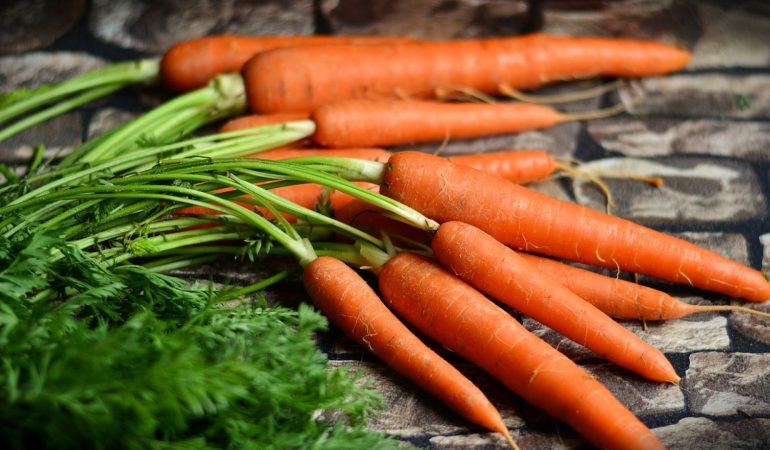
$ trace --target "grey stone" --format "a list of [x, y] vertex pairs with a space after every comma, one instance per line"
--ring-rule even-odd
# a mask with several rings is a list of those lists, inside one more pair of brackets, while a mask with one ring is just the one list
[[404, 35], [423, 38], [445, 38], [519, 34], [528, 25], [529, 17], [528, 2], [519, 0], [491, 0], [482, 2], [470, 0], [449, 1], [445, 0], [425, 0], [421, 1], [399, 0], [378, 0], [363, 2], [352, 0], [320, 0], [320, 10], [334, 34], [345, 34]]
[[637, 1], [637, 0], [622, 0], [610, 2], [597, 1], [593, 2], [548, 2], [543, 11], [543, 32], [575, 36], [584, 35], [652, 39], [669, 43], [675, 43], [689, 47], [695, 42], [700, 34], [700, 23], [690, 0]]
[[649, 115], [663, 114], [668, 115], [683, 115], [695, 117], [740, 118], [770, 118], [770, 76], [763, 74], [723, 74], [705, 73], [703, 74], [673, 74], [662, 77], [653, 77], [636, 80], [619, 91], [620, 98], [629, 112], [634, 114]]
[[89, 139], [99, 135], [138, 116], [140, 114], [114, 108], [103, 108], [93, 115], [89, 124], [87, 135]]
[[0, 161], [15, 164], [25, 164], [29, 162], [35, 148], [39, 145], [44, 145], [46, 149], [43, 157], [47, 159], [63, 156], [82, 143], [82, 138], [84, 126], [81, 115], [77, 112], [69, 112], [48, 120], [0, 142]]
[[61, 51], [63, 52], [37, 52], [20, 55], [0, 57], [0, 92], [5, 93], [21, 87], [30, 88], [45, 84], [64, 81], [84, 72], [94, 69], [104, 64], [104, 60], [94, 56], [83, 53]]
[[770, 392], [766, 388], [770, 373], [770, 354], [703, 352], [690, 355], [690, 365], [686, 372], [683, 386], [690, 410], [696, 414], [711, 416], [732, 416], [737, 414], [752, 415], [767, 415], [770, 411]]
[[767, 67], [770, 63], [770, 48], [767, 44], [767, 38], [770, 34], [770, 12], [765, 8], [764, 14], [745, 3], [733, 2], [729, 5], [719, 5], [709, 2], [699, 2], [697, 7], [703, 26], [703, 34], [693, 49], [693, 57], [689, 65], [690, 68], [712, 67]]
[[[767, 216], [767, 206], [757, 179], [751, 168], [743, 163], [695, 158], [661, 158], [654, 160], [630, 158], [607, 158], [586, 163], [580, 168], [603, 177], [615, 200], [614, 215], [649, 224], [688, 224], [744, 220]], [[602, 211], [607, 203], [604, 195], [592, 181], [577, 177], [573, 183], [577, 203]], [[631, 179], [625, 174], [631, 174], [663, 178], [663, 186], [655, 186]]]
[[759, 239], [763, 249], [762, 266], [762, 270], [765, 274], [770, 272], [770, 233], [760, 235]]
[[[403, 440], [424, 435], [431, 436], [465, 432], [469, 430], [481, 431], [480, 427], [470, 423], [445, 405], [417, 387], [410, 381], [386, 366], [378, 363], [365, 363], [358, 361], [344, 361], [339, 360], [331, 362], [333, 366], [344, 366], [359, 376], [383, 397], [385, 409], [368, 423], [372, 429], [384, 431]], [[491, 392], [488, 396], [504, 418], [506, 426], [511, 429], [523, 427], [523, 422], [510, 408], [506, 408], [504, 403], [512, 394], [493, 396]], [[479, 371], [466, 364], [458, 365], [458, 369], [479, 385], [483, 392], [489, 392], [483, 383], [478, 383]]]
[[[750, 314], [743, 312], [734, 312], [730, 314], [729, 321], [730, 327], [748, 338], [770, 345], [770, 318]], [[770, 302], [766, 302], [757, 304], [741, 301], [737, 301], [733, 304], [769, 314], [770, 314]]]
[[764, 161], [770, 160], [770, 125], [766, 122], [735, 121], [707, 119], [697, 120], [679, 120], [648, 118], [642, 119], [624, 117], [587, 122], [587, 130], [590, 136], [606, 150], [622, 153], [627, 156], [640, 157], [681, 154], [704, 154], [742, 158], [747, 160]]
[[[623, 321], [620, 323], [646, 342], [665, 353], [688, 353], [694, 351], [717, 350], [729, 350], [729, 337], [727, 333], [727, 319], [714, 313], [700, 315], [698, 320], [678, 320], [654, 322], [648, 322], [645, 328], [641, 322], [629, 321]], [[584, 347], [564, 337], [548, 327], [530, 318], [525, 318], [522, 325], [575, 361], [584, 360], [592, 358], [599, 358], [596, 354]]]
[[432, 153], [438, 152], [443, 155], [449, 155], [517, 149], [539, 149], [546, 150], [555, 156], [563, 158], [572, 157], [576, 148], [578, 135], [580, 128], [579, 123], [565, 123], [547, 129], [524, 132], [516, 134], [509, 134], [472, 139], [450, 140], [445, 143], [440, 142], [415, 145], [394, 146], [394, 150], [414, 149]]
[[609, 364], [591, 364], [583, 366], [586, 370], [610, 390], [618, 400], [636, 415], [642, 417], [658, 414], [683, 412], [685, 408], [685, 396], [679, 386], [668, 383], [660, 383], [647, 381], [632, 375], [616, 366]]
[[267, 35], [272, 34], [310, 34], [314, 32], [312, 0], [292, 0], [288, 1], [270, 0], [256, 2], [245, 0], [199, 0], [189, 1], [181, 0], [143, 1], [121, 0], [95, 0], [91, 12], [90, 25], [92, 33], [102, 40], [120, 46], [152, 52], [162, 52], [177, 41], [213, 34]]
[[0, 7], [0, 52], [22, 52], [42, 48], [48, 45], [72, 28], [84, 13], [85, 5], [85, 0], [28, 0], [20, 1], [6, 0]]
[[765, 448], [770, 440], [770, 419], [747, 419], [725, 422], [719, 422], [703, 417], [686, 417], [674, 424], [653, 429], [655, 433], [669, 450], [689, 450], [695, 448], [715, 450], [749, 450]]

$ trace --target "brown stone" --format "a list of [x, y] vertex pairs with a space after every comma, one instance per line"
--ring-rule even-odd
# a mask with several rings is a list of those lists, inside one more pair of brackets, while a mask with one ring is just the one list
[[85, 0], [5, 0], [0, 6], [0, 53], [6, 53], [21, 52], [43, 48], [55, 41], [73, 27], [82, 16], [85, 10]]

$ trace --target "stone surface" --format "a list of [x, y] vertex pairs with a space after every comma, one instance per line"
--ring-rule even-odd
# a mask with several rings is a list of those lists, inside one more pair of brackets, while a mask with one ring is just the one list
[[0, 162], [6, 162], [14, 164], [24, 164], [28, 162], [33, 154], [33, 150], [39, 145], [44, 145], [46, 149], [45, 158], [51, 158], [65, 155], [82, 143], [84, 128], [82, 116], [77, 112], [70, 112], [41, 123], [20, 133], [0, 142]]
[[690, 410], [695, 414], [710, 416], [724, 416], [745, 415], [749, 416], [770, 414], [770, 392], [766, 390], [767, 382], [770, 377], [770, 354], [706, 352], [690, 354], [690, 364], [683, 383], [683, 387]]
[[86, 71], [91, 70], [106, 63], [103, 59], [85, 53], [64, 51], [58, 52], [47, 52], [43, 51], [18, 55], [0, 57], [0, 92], [5, 93], [22, 87], [31, 88], [44, 84], [64, 81]]
[[[693, 158], [660, 158], [653, 160], [630, 158], [606, 158], [583, 164], [580, 169], [602, 176], [615, 200], [614, 215], [649, 224], [687, 224], [744, 220], [762, 217], [767, 214], [767, 206], [758, 181], [753, 171], [745, 164], [728, 161]], [[600, 210], [605, 208], [606, 198], [592, 181], [581, 178], [575, 178], [573, 185], [578, 203]], [[663, 178], [664, 184], [658, 187], [626, 178], [624, 173]], [[612, 179], [603, 175], [608, 173]]]
[[770, 48], [767, 44], [767, 36], [770, 36], [770, 10], [766, 3], [756, 2], [735, 2], [719, 5], [708, 2], [699, 2], [697, 7], [703, 27], [703, 34], [693, 49], [693, 58], [689, 64], [689, 68], [720, 67], [768, 67], [770, 63]]
[[612, 2], [596, 1], [561, 1], [549, 2], [543, 12], [543, 31], [550, 33], [568, 35], [592, 35], [652, 39], [670, 43], [676, 43], [690, 48], [701, 34], [700, 24], [691, 0], [667, 0], [653, 1], [621, 0]]
[[426, 38], [448, 38], [519, 34], [530, 25], [529, 3], [521, 0], [494, 0], [481, 2], [472, 0], [375, 0], [364, 2], [353, 0], [320, 0], [320, 10], [334, 34], [370, 34], [381, 35], [390, 34]]
[[74, 26], [84, 13], [86, 0], [7, 0], [0, 5], [0, 53], [20, 52], [38, 49], [50, 44]]
[[100, 39], [115, 45], [156, 53], [162, 52], [176, 42], [209, 34], [232, 34], [255, 35], [284, 34], [310, 34], [314, 32], [312, 0], [269, 0], [258, 2], [243, 0], [163, 0], [159, 1], [105, 0], [95, 0], [91, 10], [90, 25], [92, 33]]
[[664, 77], [646, 78], [635, 82], [620, 90], [620, 98], [631, 113], [645, 116], [666, 115], [680, 115], [701, 118], [759, 118], [766, 119], [770, 117], [770, 74], [730, 74], [704, 73], [702, 74], [674, 74]]
[[685, 397], [680, 387], [672, 384], [651, 382], [631, 375], [626, 371], [608, 363], [609, 364], [588, 364], [583, 367], [604, 385], [629, 409], [639, 417], [649, 417], [657, 414], [676, 413], [684, 411], [685, 407]]
[[754, 161], [770, 161], [770, 124], [766, 122], [704, 119], [698, 120], [685, 120], [623, 117], [587, 122], [587, 130], [592, 139], [607, 150], [634, 157], [648, 157], [664, 155], [678, 155], [701, 154], [730, 157], [737, 157]]
[[536, 130], [515, 134], [510, 134], [471, 139], [449, 140], [445, 143], [440, 142], [423, 144], [409, 145], [394, 147], [394, 150], [414, 149], [432, 153], [439, 151], [441, 155], [450, 155], [516, 149], [540, 149], [547, 150], [555, 156], [566, 158], [572, 156], [576, 148], [576, 141], [580, 128], [578, 123], [565, 123], [554, 127], [542, 130]]
[[138, 116], [138, 114], [120, 109], [114, 108], [103, 108], [93, 115], [89, 124], [87, 135], [89, 139], [97, 136], [121, 124], [125, 123]]
[[[729, 350], [730, 343], [727, 331], [727, 319], [714, 313], [702, 314], [698, 319], [654, 322], [648, 322], [645, 329], [641, 322], [623, 320], [622, 324], [646, 342], [665, 353], [687, 353], [696, 351], [715, 350]], [[574, 360], [584, 360], [598, 358], [596, 354], [582, 346], [562, 336], [553, 330], [530, 318], [524, 318], [523, 323], [526, 328]]]
[[659, 437], [664, 445], [670, 450], [689, 450], [695, 448], [715, 450], [749, 450], [767, 448], [767, 444], [770, 440], [770, 419], [760, 418], [721, 422], [702, 417], [687, 417], [674, 424], [653, 429], [654, 433]]

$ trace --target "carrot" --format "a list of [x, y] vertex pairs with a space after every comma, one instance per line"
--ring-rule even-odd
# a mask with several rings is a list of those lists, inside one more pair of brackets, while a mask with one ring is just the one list
[[384, 231], [391, 235], [394, 240], [398, 241], [403, 238], [420, 243], [429, 244], [432, 236], [427, 231], [417, 229], [397, 220], [391, 218], [384, 214], [383, 210], [364, 201], [357, 199], [352, 199], [333, 210], [335, 219], [341, 222], [367, 230]]
[[309, 112], [326, 103], [354, 98], [373, 99], [404, 97], [417, 98], [435, 98], [437, 89], [455, 86], [470, 88], [485, 93], [498, 93], [501, 86], [513, 88], [532, 88], [556, 81], [603, 76], [637, 77], [663, 74], [682, 69], [692, 56], [687, 51], [650, 41], [584, 37], [569, 37], [536, 34], [525, 36], [491, 39], [417, 42], [363, 46], [339, 45], [282, 48], [258, 54], [243, 65], [249, 108], [256, 113], [293, 112]]
[[310, 116], [318, 128], [312, 138], [315, 143], [329, 147], [387, 146], [452, 139], [460, 139], [519, 132], [550, 127], [563, 122], [602, 117], [620, 112], [618, 108], [574, 114], [562, 113], [548, 106], [524, 103], [467, 103], [389, 100], [365, 100], [360, 99], [329, 103], [316, 108]]
[[478, 228], [461, 222], [449, 221], [442, 224], [432, 241], [431, 245], [437, 259], [464, 281], [505, 304], [553, 329], [568, 338], [590, 349], [600, 356], [649, 379], [656, 381], [678, 382], [679, 378], [674, 368], [662, 353], [616, 322], [600, 310], [548, 276], [540, 272], [515, 252]]
[[766, 317], [770, 317], [770, 314], [737, 305], [695, 305], [686, 303], [659, 290], [621, 279], [607, 276], [547, 258], [520, 252], [519, 256], [536, 269], [559, 283], [612, 317], [620, 319], [635, 319], [651, 321], [678, 319], [692, 314], [713, 311], [737, 311]]
[[192, 90], [203, 86], [218, 74], [239, 71], [244, 63], [256, 54], [277, 48], [299, 45], [308, 46], [336, 43], [359, 44], [410, 40], [406, 37], [388, 36], [320, 36], [308, 35], [286, 36], [253, 36], [217, 35], [182, 41], [169, 48], [164, 54], [161, 61], [161, 75], [164, 85], [171, 90], [179, 92]]
[[455, 220], [475, 225], [505, 244], [527, 251], [583, 262], [589, 264], [642, 273], [673, 282], [686, 283], [700, 288], [754, 301], [763, 301], [770, 298], [770, 284], [762, 273], [710, 251], [669, 235], [575, 204], [558, 200], [483, 172], [451, 163], [438, 157], [418, 152], [400, 152], [392, 156], [385, 167], [381, 192], [439, 222]]
[[565, 356], [528, 331], [507, 313], [495, 305], [473, 288], [429, 259], [411, 253], [400, 253], [388, 261], [379, 273], [379, 284], [383, 299], [397, 314], [433, 339], [474, 363], [501, 381], [514, 392], [557, 419], [567, 423], [594, 445], [607, 449], [658, 449], [663, 448], [656, 436], [628, 410], [599, 382]]
[[275, 114], [258, 115], [260, 114], [242, 116], [228, 121], [220, 127], [219, 132], [223, 133], [261, 126], [268, 125], [278, 124], [291, 121], [308, 119], [309, 115], [304, 113], [277, 113]]
[[371, 288], [356, 272], [340, 261], [331, 257], [318, 257], [305, 267], [303, 275], [304, 286], [314, 303], [330, 321], [344, 331], [346, 335], [375, 354], [389, 366], [448, 405], [467, 419], [486, 428], [503, 434], [512, 446], [516, 448], [497, 410], [477, 387], [454, 367], [424, 344], [392, 314]]

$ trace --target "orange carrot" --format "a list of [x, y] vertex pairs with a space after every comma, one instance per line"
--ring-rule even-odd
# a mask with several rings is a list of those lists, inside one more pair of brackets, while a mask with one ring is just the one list
[[406, 97], [415, 98], [435, 98], [437, 89], [458, 86], [488, 93], [498, 93], [501, 86], [516, 88], [532, 88], [556, 81], [602, 76], [637, 77], [665, 74], [683, 68], [692, 56], [686, 51], [656, 42], [605, 38], [536, 35], [491, 39], [417, 42], [363, 46], [330, 45], [283, 48], [258, 54], [244, 65], [243, 70], [250, 109], [257, 113], [292, 112], [309, 112], [326, 103], [354, 98], [371, 99]]
[[364, 280], [355, 272], [339, 260], [329, 257], [319, 257], [308, 264], [304, 269], [303, 280], [305, 288], [315, 304], [331, 322], [344, 331], [346, 335], [375, 354], [389, 366], [448, 405], [467, 419], [488, 429], [501, 433], [515, 446], [497, 410], [477, 387], [456, 369], [422, 342], [394, 316]]
[[404, 37], [390, 36], [314, 36], [310, 35], [288, 36], [253, 36], [219, 35], [183, 41], [172, 46], [165, 52], [161, 61], [161, 77], [166, 87], [177, 92], [186, 91], [201, 87], [217, 75], [222, 73], [239, 71], [245, 62], [256, 54], [278, 48], [297, 45], [310, 46], [337, 43], [359, 44], [410, 40]]
[[401, 317], [438, 342], [471, 361], [500, 380], [514, 392], [552, 416], [567, 423], [594, 445], [606, 449], [662, 449], [662, 445], [653, 433], [617, 400], [603, 385], [565, 356], [528, 331], [507, 313], [495, 305], [474, 289], [429, 259], [413, 254], [401, 253], [389, 260], [379, 274], [379, 285], [385, 302]]
[[696, 305], [686, 303], [661, 291], [614, 277], [610, 277], [554, 260], [520, 252], [521, 257], [536, 269], [559, 283], [612, 317], [620, 319], [635, 319], [652, 321], [677, 319], [696, 313], [714, 311], [734, 311], [769, 317], [768, 313], [735, 305]]
[[423, 101], [376, 100], [350, 100], [325, 104], [315, 109], [311, 115], [318, 129], [311, 139], [319, 145], [336, 148], [370, 146], [386, 146], [454, 139], [460, 139], [518, 132], [549, 127], [572, 119], [569, 115], [563, 114], [548, 106], [523, 103], [448, 103]]
[[710, 251], [669, 235], [575, 204], [558, 200], [483, 172], [451, 163], [441, 158], [418, 152], [399, 152], [392, 156], [386, 166], [381, 192], [417, 210], [440, 223], [453, 220], [461, 221], [477, 226], [505, 244], [524, 250], [601, 266], [642, 273], [670, 281], [682, 283], [754, 301], [770, 300], [770, 284], [762, 273]]
[[307, 119], [309, 115], [304, 113], [278, 113], [274, 114], [269, 114], [261, 115], [259, 114], [243, 116], [230, 120], [220, 127], [219, 132], [222, 133], [250, 128], [266, 125], [272, 125], [292, 121]]
[[607, 315], [550, 277], [540, 272], [515, 252], [478, 228], [461, 222], [451, 221], [442, 224], [431, 243], [436, 258], [459, 277], [474, 287], [522, 313], [552, 328], [564, 336], [590, 349], [600, 356], [651, 380], [658, 381], [678, 382], [679, 378], [674, 368], [662, 353], [613, 320]]

